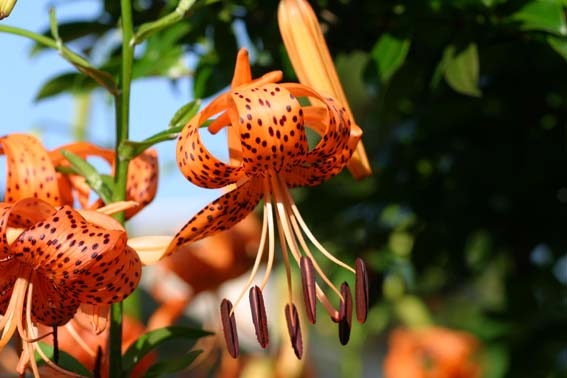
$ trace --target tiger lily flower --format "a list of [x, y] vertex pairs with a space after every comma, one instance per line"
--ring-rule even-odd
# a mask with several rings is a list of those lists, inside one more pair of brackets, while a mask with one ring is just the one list
[[[329, 94], [345, 107], [345, 111], [352, 123], [350, 128], [355, 129], [359, 128], [354, 122], [353, 116], [338, 76], [316, 16], [308, 2], [304, 0], [281, 0], [278, 7], [278, 22], [283, 41], [294, 69], [300, 82], [321, 93]], [[363, 143], [359, 141], [347, 166], [353, 176], [358, 180], [369, 176], [372, 172]]]
[[[0, 350], [4, 347], [17, 331], [23, 343], [23, 349], [17, 369], [22, 375], [29, 364], [36, 378], [40, 374], [33, 354], [37, 351], [50, 367], [62, 374], [71, 374], [50, 361], [37, 344], [45, 335], [39, 337], [36, 325], [41, 324], [52, 327], [66, 324], [82, 305], [97, 307], [106, 306], [125, 299], [137, 287], [141, 272], [141, 264], [136, 252], [126, 245], [127, 237], [126, 232], [118, 222], [101, 212], [85, 211], [81, 213], [66, 205], [57, 208], [42, 200], [35, 198], [25, 198], [12, 203], [0, 203], [0, 275], [2, 279], [0, 286]], [[116, 211], [123, 211], [124, 207], [114, 206]]]
[[[48, 152], [37, 138], [28, 134], [13, 133], [0, 138], [0, 154], [5, 154], [7, 162], [7, 180], [5, 201], [11, 203], [21, 198], [33, 197], [46, 201], [55, 206], [66, 205], [72, 206], [76, 198], [82, 208], [94, 210], [104, 205], [100, 199], [89, 203], [92, 190], [88, 185], [84, 177], [76, 175], [57, 172], [56, 167], [60, 166], [67, 167], [71, 165], [61, 153], [62, 149], [73, 153], [84, 159], [91, 157], [100, 157], [113, 168], [115, 157], [114, 151], [84, 142], [72, 143]], [[129, 174], [127, 182], [127, 200], [137, 202], [139, 206], [129, 208], [126, 212], [126, 219], [131, 218], [153, 200], [157, 191], [158, 173], [158, 160], [156, 150], [149, 149], [129, 163]]]
[[[267, 243], [268, 257], [266, 273], [260, 285], [250, 288], [251, 310], [258, 340], [262, 347], [268, 346], [268, 333], [262, 290], [266, 285], [274, 260], [276, 223], [287, 274], [288, 301], [285, 310], [292, 345], [298, 358], [302, 355], [301, 331], [298, 314], [293, 301], [289, 252], [301, 269], [304, 299], [309, 320], [315, 322], [316, 298], [322, 303], [332, 318], [339, 323], [339, 334], [342, 344], [348, 341], [351, 324], [352, 302], [350, 290], [345, 281], [339, 290], [321, 269], [305, 239], [309, 239], [321, 254], [340, 266], [354, 273], [356, 277], [357, 316], [361, 322], [366, 319], [368, 288], [365, 264], [359, 258], [354, 269], [336, 258], [319, 243], [305, 223], [289, 191], [293, 187], [318, 185], [340, 172], [347, 164], [361, 136], [360, 128], [352, 128], [352, 122], [345, 108], [331, 97], [325, 97], [307, 86], [290, 83], [276, 84], [281, 78], [281, 71], [272, 72], [252, 81], [247, 52], [243, 48], [238, 55], [231, 90], [220, 95], [192, 119], [181, 132], [177, 144], [177, 162], [181, 171], [188, 180], [201, 187], [216, 188], [228, 187], [229, 191], [203, 208], [176, 234], [165, 252], [167, 256], [183, 249], [190, 243], [234, 226], [252, 212], [262, 198], [264, 202], [262, 234], [255, 262], [247, 284], [236, 301], [236, 306], [254, 280]], [[240, 164], [226, 164], [212, 155], [201, 142], [199, 127], [217, 113], [221, 113], [207, 128], [214, 133], [227, 125], [240, 144]], [[234, 358], [239, 354], [238, 342], [232, 303], [226, 298], [221, 305], [221, 315], [227, 348]], [[316, 282], [317, 275], [337, 294], [340, 301], [340, 310], [335, 309], [326, 295]], [[305, 127], [309, 127], [322, 136], [319, 143], [309, 151]], [[297, 97], [313, 98], [322, 105], [301, 106]]]

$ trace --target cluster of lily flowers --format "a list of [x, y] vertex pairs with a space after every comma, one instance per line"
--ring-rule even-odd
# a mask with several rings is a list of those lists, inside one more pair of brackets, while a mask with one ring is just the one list
[[[220, 304], [220, 318], [228, 351], [234, 358], [240, 354], [234, 310], [248, 290], [253, 322], [259, 344], [267, 348], [269, 341], [266, 311], [262, 292], [267, 284], [275, 258], [275, 244], [277, 231], [287, 276], [287, 303], [284, 309], [292, 346], [298, 358], [303, 356], [302, 332], [292, 283], [291, 258], [299, 266], [306, 317], [312, 323], [316, 322], [317, 299], [338, 325], [341, 344], [348, 343], [354, 307], [359, 323], [366, 320], [369, 297], [366, 266], [361, 259], [356, 259], [354, 268], [337, 259], [319, 242], [308, 228], [288, 190], [295, 187], [319, 185], [348, 167], [357, 179], [371, 174], [360, 138], [362, 134], [349, 109], [313, 11], [304, 0], [282, 0], [279, 11], [280, 28], [291, 60], [302, 83], [280, 83], [283, 73], [275, 71], [253, 80], [246, 50], [239, 51], [230, 90], [220, 95], [188, 122], [179, 135], [176, 148], [178, 167], [188, 181], [205, 188], [225, 188], [225, 193], [202, 209], [173, 237], [157, 250], [158, 259], [189, 252], [193, 242], [235, 227], [263, 200], [263, 220], [259, 245], [249, 279], [234, 304], [227, 298]], [[6, 156], [8, 176], [4, 202], [0, 204], [0, 350], [16, 334], [23, 346], [17, 370], [21, 375], [29, 367], [39, 376], [34, 354], [39, 353], [48, 365], [62, 374], [69, 374], [47, 358], [37, 343], [48, 334], [39, 334], [38, 325], [53, 327], [65, 325], [79, 312], [90, 315], [95, 333], [104, 329], [110, 304], [124, 300], [139, 284], [142, 264], [152, 261], [143, 242], [129, 241], [125, 229], [109, 215], [124, 211], [128, 220], [154, 198], [157, 189], [158, 165], [156, 152], [149, 149], [129, 163], [126, 201], [105, 205], [100, 199], [90, 202], [94, 194], [84, 178], [65, 168], [71, 165], [61, 150], [69, 151], [83, 158], [99, 156], [112, 165], [115, 160], [114, 152], [88, 143], [74, 143], [52, 151], [47, 151], [35, 137], [22, 134], [12, 134], [0, 138], [0, 151]], [[227, 127], [230, 162], [226, 163], [213, 156], [201, 142], [200, 127], [211, 118], [208, 130], [213, 134]], [[337, 288], [323, 271], [313, 254], [312, 249], [355, 275], [354, 298], [346, 281]], [[337, 309], [316, 280], [321, 280], [336, 294], [339, 304]], [[321, 136], [319, 142], [310, 150], [307, 140], [307, 127]], [[253, 285], [260, 265], [267, 251], [266, 271], [261, 281]], [[299, 97], [309, 99], [311, 105], [301, 106]]]

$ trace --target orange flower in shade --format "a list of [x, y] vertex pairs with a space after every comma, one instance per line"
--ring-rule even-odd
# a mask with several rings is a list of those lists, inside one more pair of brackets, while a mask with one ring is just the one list
[[[55, 206], [66, 205], [73, 205], [76, 198], [82, 208], [94, 210], [103, 206], [102, 200], [96, 199], [93, 204], [89, 203], [92, 190], [87, 183], [84, 177], [72, 174], [62, 173], [55, 170], [59, 166], [67, 167], [71, 165], [59, 151], [64, 150], [74, 153], [84, 159], [91, 157], [100, 157], [112, 167], [114, 163], [115, 155], [113, 150], [102, 148], [87, 142], [79, 142], [66, 145], [52, 151], [47, 151], [38, 139], [31, 135], [14, 133], [0, 138], [0, 154], [6, 155], [7, 165], [7, 180], [5, 202], [13, 202], [21, 198], [36, 198], [44, 200]], [[153, 200], [157, 191], [158, 171], [157, 151], [153, 150], [147, 150], [129, 163], [129, 174], [127, 182], [127, 200], [137, 202], [140, 206], [129, 208], [126, 212], [126, 217], [131, 218]]]
[[[339, 290], [326, 276], [315, 259], [306, 241], [305, 235], [325, 257], [356, 274], [357, 315], [361, 322], [366, 318], [368, 291], [366, 268], [359, 258], [354, 269], [337, 259], [320, 244], [306, 226], [289, 192], [289, 188], [318, 185], [340, 172], [348, 162], [361, 136], [360, 129], [351, 127], [352, 122], [344, 108], [332, 98], [323, 96], [305, 85], [290, 83], [276, 84], [281, 78], [281, 71], [272, 72], [252, 81], [247, 52], [242, 49], [238, 54], [235, 72], [230, 91], [220, 95], [192, 119], [181, 132], [177, 145], [177, 160], [181, 171], [192, 183], [207, 188], [229, 187], [229, 191], [202, 209], [177, 233], [164, 254], [169, 255], [202, 238], [232, 227], [252, 211], [263, 197], [264, 203], [262, 235], [255, 263], [247, 285], [236, 301], [236, 306], [253, 281], [267, 244], [268, 254], [267, 271], [260, 285], [250, 289], [252, 315], [259, 343], [265, 348], [268, 344], [268, 332], [262, 290], [265, 286], [273, 264], [275, 245], [275, 224], [279, 225], [278, 232], [288, 279], [288, 302], [285, 309], [292, 344], [298, 358], [302, 355], [301, 333], [298, 316], [293, 300], [288, 250], [301, 268], [304, 297], [309, 321], [315, 322], [316, 298], [321, 302], [335, 321], [339, 322], [339, 334], [342, 343], [346, 343], [350, 334], [352, 303], [350, 290], [345, 281]], [[229, 125], [229, 135], [239, 140], [241, 164], [227, 164], [212, 156], [201, 142], [199, 127], [217, 113], [221, 113], [208, 127], [213, 133]], [[221, 319], [229, 352], [235, 357], [239, 352], [232, 302], [226, 299], [221, 303]], [[315, 281], [317, 274], [340, 298], [340, 309], [336, 310]], [[321, 139], [313, 149], [309, 150], [306, 134], [306, 126], [321, 134]], [[301, 106], [297, 97], [306, 97], [317, 100], [322, 106]]]
[[[99, 370], [100, 378], [104, 378], [108, 376], [108, 355], [106, 351], [108, 347], [108, 340], [109, 332], [108, 327], [103, 333], [97, 334], [93, 333], [87, 319], [76, 316], [71, 320], [57, 329], [57, 346], [59, 350], [68, 353], [80, 362], [84, 366], [91, 371]], [[146, 332], [146, 329], [140, 321], [125, 314], [123, 318], [122, 335], [122, 351], [123, 353], [141, 336]], [[156, 362], [157, 354], [155, 350], [142, 358], [136, 365], [128, 378], [136, 378], [143, 377], [147, 369]], [[39, 330], [49, 334], [44, 340], [45, 342], [53, 345], [53, 334], [49, 333], [52, 328], [41, 326]]]
[[389, 343], [389, 350], [384, 363], [384, 370], [385, 378], [480, 378], [480, 367], [474, 356], [478, 349], [478, 342], [471, 334], [438, 327], [428, 327], [415, 329], [397, 329], [391, 332]]
[[[283, 41], [293, 67], [300, 82], [319, 92], [331, 95], [343, 105], [348, 118], [352, 121], [351, 128], [358, 129], [348, 103], [334, 65], [316, 16], [308, 2], [304, 0], [281, 0], [278, 9], [278, 22]], [[369, 176], [372, 172], [362, 140], [357, 145], [347, 166], [354, 177], [360, 179]]]
[[25, 198], [12, 204], [0, 203], [0, 276], [2, 280], [0, 287], [0, 329], [2, 333], [0, 340], [0, 349], [5, 346], [17, 330], [23, 342], [23, 350], [17, 370], [21, 375], [29, 363], [35, 376], [39, 375], [33, 352], [38, 352], [49, 365], [63, 374], [67, 373], [49, 361], [38, 346], [39, 336], [35, 325], [58, 326], [66, 323], [73, 317], [81, 305], [100, 307], [124, 300], [136, 287], [140, 278], [141, 264], [136, 252], [126, 245], [127, 235], [121, 225], [112, 218], [99, 212], [85, 211], [80, 213], [68, 206], [57, 208], [42, 200], [34, 198]]

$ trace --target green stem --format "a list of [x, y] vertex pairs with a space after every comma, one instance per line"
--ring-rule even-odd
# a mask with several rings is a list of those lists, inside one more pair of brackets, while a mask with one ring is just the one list
[[0, 25], [0, 32], [8, 33], [25, 37], [35, 41], [41, 44], [59, 51], [63, 55], [68, 57], [73, 60], [77, 63], [82, 65], [86, 67], [92, 67], [89, 62], [79, 55], [75, 53], [59, 43], [54, 39], [23, 29], [6, 25]]
[[[119, 86], [120, 90], [119, 94], [115, 98], [116, 120], [116, 152], [115, 175], [115, 183], [113, 195], [113, 201], [120, 201], [125, 199], [126, 195], [126, 186], [128, 165], [128, 161], [119, 157], [118, 148], [124, 140], [128, 140], [129, 128], [129, 112], [134, 46], [130, 43], [133, 36], [132, 10], [130, 0], [121, 0], [122, 51], [121, 72]], [[122, 320], [123, 306], [121, 302], [112, 305], [111, 310], [111, 318], [109, 348], [109, 378], [118, 378], [122, 376], [122, 358], [121, 354], [122, 338]], [[120, 213], [117, 217], [120, 222], [124, 223], [125, 218], [124, 213]]]

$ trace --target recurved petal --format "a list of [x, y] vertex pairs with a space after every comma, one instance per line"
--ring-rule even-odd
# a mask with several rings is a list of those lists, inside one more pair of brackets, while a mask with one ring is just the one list
[[127, 200], [135, 201], [140, 205], [126, 211], [126, 218], [129, 219], [141, 210], [154, 199], [157, 191], [159, 169], [157, 151], [153, 149], [149, 149], [129, 163], [126, 193]]
[[71, 296], [65, 291], [53, 285], [45, 276], [35, 273], [32, 277], [32, 282], [33, 288], [31, 309], [32, 321], [48, 326], [58, 325], [62, 325], [68, 322], [75, 314], [79, 306], [79, 302]]
[[165, 257], [175, 252], [187, 244], [201, 239], [232, 227], [243, 219], [252, 212], [260, 200], [263, 194], [262, 180], [253, 178], [231, 191], [226, 193], [206, 206], [195, 215], [175, 236], [169, 245], [164, 256]]
[[308, 147], [306, 135], [303, 126], [303, 119], [302, 108], [296, 97], [282, 85], [270, 83], [257, 87], [238, 88], [231, 93], [229, 102], [230, 108], [229, 112], [233, 127], [237, 125], [242, 146], [243, 169], [249, 175], [256, 175], [272, 169], [278, 172], [283, 168], [288, 168], [303, 163]]
[[67, 160], [61, 153], [61, 149], [72, 153], [84, 159], [90, 156], [94, 156], [102, 158], [109, 164], [113, 163], [115, 155], [113, 150], [105, 148], [86, 142], [75, 142], [60, 147], [49, 152], [49, 155], [54, 165], [68, 164]]
[[5, 202], [14, 202], [19, 199], [28, 197], [42, 199], [54, 205], [60, 205], [61, 202], [55, 168], [49, 158], [48, 153], [38, 139], [31, 135], [14, 133], [0, 138], [0, 154], [6, 155], [7, 167], [7, 180], [5, 196]]
[[126, 232], [121, 230], [109, 230], [88, 222], [77, 212], [68, 206], [64, 206], [51, 216], [24, 231], [12, 245], [11, 250], [23, 262], [27, 263], [34, 268], [36, 274], [45, 276], [57, 290], [65, 291], [77, 301], [91, 304], [112, 303], [123, 299], [132, 292], [137, 285], [140, 277], [141, 263], [136, 253], [126, 245]]
[[[49, 152], [49, 156], [55, 166], [69, 166], [70, 164], [60, 151], [64, 150], [70, 152], [84, 159], [91, 157], [98, 157], [102, 159], [112, 167], [114, 163], [115, 154], [113, 150], [105, 148], [86, 142], [75, 142], [60, 147]], [[63, 199], [62, 204], [73, 205], [73, 194], [77, 199], [82, 208], [89, 208], [93, 206], [89, 204], [92, 191], [91, 187], [87, 183], [84, 177], [71, 174], [64, 174], [58, 173], [59, 186]], [[100, 206], [101, 201], [94, 203], [94, 207]]]
[[15, 236], [25, 228], [29, 227], [38, 222], [39, 222], [53, 214], [56, 210], [53, 206], [46, 202], [35, 198], [27, 198], [19, 200], [13, 204], [0, 203], [0, 260], [14, 254], [14, 251], [10, 248]]
[[229, 165], [214, 157], [207, 149], [202, 142], [199, 129], [201, 125], [211, 117], [226, 108], [226, 93], [216, 99], [204, 109], [192, 118], [180, 133], [177, 143], [177, 149], [176, 158], [179, 169], [187, 179], [196, 185], [206, 188], [221, 188], [237, 181], [245, 175], [240, 166]]

